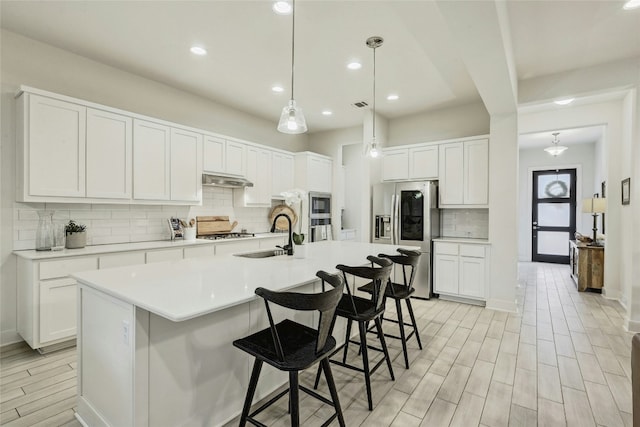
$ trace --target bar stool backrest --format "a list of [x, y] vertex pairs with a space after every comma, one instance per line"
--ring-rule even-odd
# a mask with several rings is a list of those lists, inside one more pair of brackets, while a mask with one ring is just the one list
[[332, 274], [322, 271], [318, 271], [316, 275], [322, 280], [323, 290], [325, 281], [333, 287], [327, 291], [312, 294], [291, 292], [278, 292], [259, 287], [255, 291], [256, 294], [264, 299], [270, 325], [270, 328], [276, 352], [281, 361], [284, 361], [284, 354], [281, 341], [269, 306], [269, 302], [289, 309], [301, 311], [319, 311], [319, 317], [317, 333], [316, 353], [320, 353], [325, 346], [328, 337], [331, 333], [335, 322], [335, 314], [336, 308], [343, 294], [344, 280], [339, 274]]
[[[407, 287], [407, 291], [411, 292], [417, 270], [417, 267], [421, 253], [417, 251], [400, 248], [396, 249], [401, 255], [395, 255], [379, 254], [379, 257], [389, 259], [394, 263], [402, 266], [403, 278], [403, 285]], [[390, 287], [392, 294], [394, 294], [394, 288]]]
[[[354, 282], [356, 277], [371, 280], [373, 284], [372, 301], [377, 311], [384, 305], [384, 295], [392, 270], [393, 262], [389, 259], [372, 256], [368, 256], [367, 260], [371, 261], [372, 267], [362, 266], [353, 267], [340, 264], [335, 268], [343, 272], [344, 279], [348, 295], [349, 295], [354, 313], [358, 312], [351, 292], [348, 285], [348, 275], [352, 275]], [[378, 267], [373, 266], [378, 265]]]

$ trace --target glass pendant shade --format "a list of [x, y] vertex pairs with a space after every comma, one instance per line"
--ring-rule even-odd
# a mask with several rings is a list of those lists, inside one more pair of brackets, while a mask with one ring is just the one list
[[553, 156], [557, 156], [561, 154], [566, 150], [568, 149], [568, 147], [554, 144], [554, 145], [548, 147], [543, 150]]
[[279, 132], [290, 134], [296, 134], [305, 133], [307, 130], [307, 124], [302, 109], [296, 105], [295, 99], [289, 101], [288, 105], [283, 108], [277, 128]]
[[369, 153], [368, 153], [371, 158], [376, 158], [380, 155], [380, 151], [377, 146], [377, 142], [375, 138], [376, 137], [374, 137], [371, 142], [370, 145]]

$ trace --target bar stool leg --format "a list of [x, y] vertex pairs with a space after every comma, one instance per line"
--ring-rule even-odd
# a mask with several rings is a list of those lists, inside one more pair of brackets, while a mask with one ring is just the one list
[[407, 305], [409, 314], [412, 322], [413, 324], [415, 334], [420, 350], [422, 350], [423, 346], [422, 348], [421, 340], [419, 335], [418, 326], [415, 318], [410, 300], [410, 298], [405, 299]]
[[289, 374], [289, 378], [290, 388], [289, 392], [290, 396], [290, 403], [291, 427], [299, 427], [300, 423], [299, 402], [299, 394], [298, 371], [290, 371]]
[[348, 349], [351, 333], [352, 324], [353, 320], [349, 319], [347, 325], [345, 339], [342, 363], [346, 363], [347, 356], [348, 352]]
[[386, 342], [379, 317], [374, 319], [378, 332], [381, 344], [386, 360], [391, 379], [394, 381], [395, 379], [391, 362], [387, 347]]
[[256, 358], [254, 364], [246, 397], [239, 425], [241, 427], [245, 427], [247, 420], [250, 410], [253, 398], [255, 393], [263, 362]]
[[324, 371], [326, 380], [329, 388], [330, 393], [336, 412], [339, 424], [342, 427], [346, 426], [343, 416], [342, 410], [339, 401], [337, 390], [332, 373], [330, 366], [329, 359], [325, 357], [320, 363], [320, 364]]
[[405, 365], [406, 369], [409, 369], [409, 364], [407, 346], [407, 342], [405, 334], [403, 318], [401, 305], [401, 301], [399, 299], [395, 299], [395, 302], [399, 327], [402, 346], [404, 355]]
[[360, 333], [360, 339], [362, 352], [363, 368], [364, 372], [368, 403], [368, 407], [371, 412], [373, 409], [372, 396], [369, 364], [368, 357], [368, 353], [366, 337], [366, 327], [364, 322], [358, 322], [359, 329]]

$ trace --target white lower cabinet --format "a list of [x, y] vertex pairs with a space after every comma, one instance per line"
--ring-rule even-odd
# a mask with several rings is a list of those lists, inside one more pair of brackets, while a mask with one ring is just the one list
[[439, 294], [486, 301], [486, 286], [488, 282], [488, 261], [490, 254], [489, 245], [481, 244], [470, 244], [443, 242], [435, 242], [434, 247], [434, 292]]
[[40, 296], [39, 300], [40, 308], [40, 319], [39, 323], [40, 335], [40, 341], [44, 343], [68, 338], [76, 334], [76, 304], [77, 282], [69, 277], [65, 278], [48, 280], [40, 282]]

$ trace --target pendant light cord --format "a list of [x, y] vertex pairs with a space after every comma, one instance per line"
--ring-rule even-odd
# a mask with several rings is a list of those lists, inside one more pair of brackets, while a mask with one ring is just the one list
[[373, 50], [373, 139], [375, 142], [376, 132], [375, 124], [376, 116], [376, 62], [376, 47], [374, 47]]
[[295, 53], [295, 0], [292, 0], [292, 42], [291, 55], [292, 59], [291, 74], [291, 100], [294, 101], [294, 75]]

